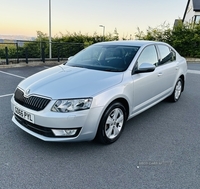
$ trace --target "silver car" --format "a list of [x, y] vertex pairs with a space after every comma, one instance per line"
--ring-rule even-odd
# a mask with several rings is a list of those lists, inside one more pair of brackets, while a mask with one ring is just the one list
[[56, 66], [33, 75], [22, 81], [17, 87], [11, 100], [11, 105], [13, 113], [12, 121], [19, 127], [28, 133], [36, 137], [45, 141], [78, 141], [98, 139], [102, 143], [109, 144], [115, 142], [120, 136], [124, 128], [125, 122], [140, 113], [167, 98], [174, 102], [178, 101], [184, 88], [187, 70], [187, 64], [185, 59], [172, 47], [166, 43], [150, 41], [143, 41], [121, 41], [103, 42], [92, 45], [70, 58], [67, 62], [62, 65]]

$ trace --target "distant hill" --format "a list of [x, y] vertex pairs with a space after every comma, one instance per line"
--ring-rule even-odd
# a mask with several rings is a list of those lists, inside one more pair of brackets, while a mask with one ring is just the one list
[[31, 40], [32, 41], [36, 39], [35, 37], [31, 37], [22, 35], [1, 35], [0, 33], [0, 41], [5, 40], [15, 40], [13, 41], [18, 40], [25, 40], [30, 41]]

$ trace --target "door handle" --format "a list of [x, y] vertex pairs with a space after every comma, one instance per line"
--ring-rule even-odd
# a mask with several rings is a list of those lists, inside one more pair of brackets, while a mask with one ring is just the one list
[[162, 74], [161, 71], [159, 74], [158, 72], [158, 77], [163, 75]]

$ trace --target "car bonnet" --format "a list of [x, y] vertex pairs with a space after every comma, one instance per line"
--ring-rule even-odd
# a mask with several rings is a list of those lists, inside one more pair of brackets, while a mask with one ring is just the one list
[[35, 95], [45, 96], [54, 99], [77, 98], [88, 97], [92, 97], [97, 94], [121, 82], [123, 76], [123, 72], [110, 72], [94, 70], [76, 67], [72, 67], [61, 65], [62, 66], [57, 66], [43, 71], [35, 74], [27, 78], [21, 82], [18, 86], [20, 88], [24, 91], [28, 91], [29, 92], [28, 96]]

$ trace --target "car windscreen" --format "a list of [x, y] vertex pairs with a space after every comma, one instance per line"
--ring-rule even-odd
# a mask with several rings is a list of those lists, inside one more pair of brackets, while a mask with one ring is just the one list
[[79, 67], [97, 70], [107, 71], [116, 72], [121, 72], [126, 70], [140, 47], [136, 46], [132, 46], [114, 45], [93, 45], [81, 51], [69, 60], [68, 61], [66, 65], [74, 67]]

